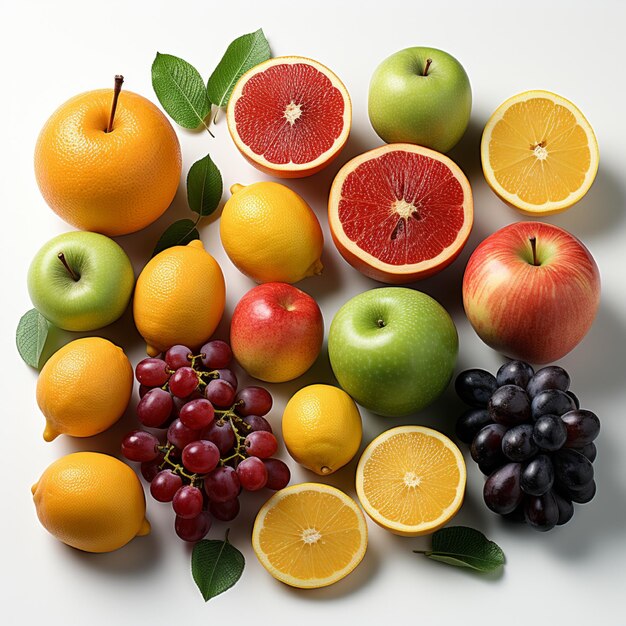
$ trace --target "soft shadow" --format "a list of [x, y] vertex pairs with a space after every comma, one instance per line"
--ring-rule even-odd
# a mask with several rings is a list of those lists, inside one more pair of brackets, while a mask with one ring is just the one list
[[582, 239], [601, 236], [617, 228], [624, 219], [626, 212], [626, 187], [616, 172], [609, 167], [601, 165], [595, 180], [589, 191], [581, 201], [563, 213], [556, 215], [546, 220], [566, 229]]
[[325, 250], [322, 256], [323, 269], [321, 275], [308, 277], [297, 284], [297, 287], [309, 294], [322, 306], [324, 301], [328, 298], [332, 298], [334, 293], [339, 291], [346, 277], [343, 273], [345, 269], [345, 265], [337, 255], [330, 252], [328, 246], [332, 246], [333, 242], [325, 243]]
[[473, 185], [477, 183], [476, 179], [482, 180], [483, 177], [481, 164], [480, 147], [483, 130], [487, 120], [482, 117], [478, 118], [474, 113], [471, 118], [465, 133], [459, 142], [453, 149], [449, 151], [448, 155], [463, 171]]

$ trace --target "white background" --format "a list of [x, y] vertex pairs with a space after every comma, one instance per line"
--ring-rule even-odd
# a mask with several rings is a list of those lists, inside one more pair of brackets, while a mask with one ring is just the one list
[[[0, 18], [1, 91], [0, 110], [2, 325], [2, 489], [0, 594], [3, 624], [113, 624], [182, 623], [341, 624], [353, 619], [374, 624], [392, 620], [428, 624], [540, 624], [576, 622], [623, 624], [626, 489], [624, 352], [626, 341], [624, 282], [626, 235], [624, 38], [625, 4], [615, 2], [486, 2], [272, 2], [117, 2], [3, 0]], [[169, 506], [147, 501], [153, 533], [108, 556], [84, 554], [58, 543], [38, 524], [29, 488], [49, 463], [67, 452], [86, 449], [118, 453], [120, 437], [135, 425], [132, 409], [111, 431], [92, 439], [42, 441], [43, 420], [35, 401], [36, 374], [21, 362], [14, 347], [14, 330], [21, 314], [30, 308], [25, 278], [30, 260], [44, 242], [69, 228], [47, 207], [37, 189], [31, 162], [39, 128], [58, 105], [81, 91], [110, 86], [116, 73], [124, 73], [125, 87], [156, 101], [150, 82], [150, 67], [156, 51], [180, 55], [208, 76], [233, 38], [263, 26], [275, 55], [301, 54], [326, 63], [342, 78], [353, 98], [353, 134], [339, 159], [318, 176], [289, 183], [310, 202], [325, 229], [324, 274], [298, 284], [321, 304], [327, 329], [335, 311], [352, 295], [378, 285], [357, 273], [336, 253], [328, 232], [325, 203], [332, 176], [347, 159], [380, 144], [367, 119], [367, 84], [376, 65], [391, 53], [413, 44], [440, 47], [458, 57], [470, 76], [475, 100], [468, 134], [451, 154], [469, 175], [475, 194], [475, 229], [460, 259], [439, 275], [414, 286], [439, 299], [453, 316], [460, 333], [459, 371], [471, 365], [495, 369], [502, 359], [478, 340], [463, 314], [460, 287], [463, 268], [471, 251], [489, 232], [523, 217], [499, 201], [482, 180], [478, 150], [481, 131], [491, 112], [507, 97], [530, 88], [549, 88], [577, 103], [593, 125], [600, 143], [601, 163], [596, 182], [584, 200], [564, 214], [547, 219], [581, 237], [599, 263], [604, 289], [598, 317], [587, 338], [560, 363], [571, 372], [574, 392], [603, 420], [596, 469], [599, 496], [589, 505], [578, 506], [572, 523], [546, 534], [504, 523], [481, 503], [482, 478], [469, 456], [467, 500], [454, 522], [477, 527], [502, 546], [508, 559], [503, 573], [487, 577], [435, 563], [411, 552], [430, 541], [395, 537], [370, 523], [370, 544], [364, 560], [355, 572], [336, 586], [316, 591], [295, 591], [275, 581], [259, 565], [250, 547], [251, 522], [266, 493], [249, 496], [243, 513], [232, 527], [231, 540], [244, 552], [248, 565], [237, 587], [205, 605], [190, 576], [190, 549], [174, 536]], [[183, 151], [183, 177], [191, 164], [209, 151], [221, 169], [227, 186], [265, 178], [243, 160], [232, 144], [223, 117], [215, 129], [216, 139], [177, 128]], [[428, 424], [450, 434], [460, 406], [450, 388], [441, 400], [420, 414], [400, 421], [364, 413], [365, 442], [384, 429], [402, 423]], [[218, 258], [227, 278], [227, 308], [218, 334], [225, 337], [234, 303], [253, 285], [229, 263], [220, 246], [217, 221], [204, 223], [200, 231], [208, 250]], [[172, 207], [157, 223], [137, 234], [118, 239], [140, 271], [162, 230], [177, 217], [188, 216], [183, 185]], [[270, 419], [278, 429], [283, 405], [296, 389], [313, 382], [332, 382], [325, 350], [313, 369], [297, 381], [273, 387], [276, 403]], [[125, 346], [134, 364], [142, 356], [142, 346], [129, 314], [102, 333]], [[353, 495], [354, 462], [328, 480]], [[292, 463], [294, 482], [315, 478]], [[216, 524], [209, 536], [222, 537], [225, 526]]]

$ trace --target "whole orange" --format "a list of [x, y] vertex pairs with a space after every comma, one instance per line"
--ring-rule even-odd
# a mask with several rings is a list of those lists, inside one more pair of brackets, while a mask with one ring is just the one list
[[180, 144], [173, 128], [162, 112], [146, 98], [129, 91], [121, 91], [111, 131], [107, 132], [113, 96], [113, 89], [102, 89], [82, 93], [64, 103], [52, 114], [40, 133], [35, 150], [35, 175], [42, 194], [51, 208], [64, 220], [77, 228], [114, 236], [124, 235], [142, 229], [162, 215], [173, 199], [179, 183], [181, 171], [181, 157]]

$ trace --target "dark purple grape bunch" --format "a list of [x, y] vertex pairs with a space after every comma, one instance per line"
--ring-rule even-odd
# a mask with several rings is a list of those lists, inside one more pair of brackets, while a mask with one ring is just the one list
[[238, 380], [229, 368], [232, 358], [231, 346], [216, 339], [205, 344], [196, 356], [185, 346], [172, 346], [162, 358], [146, 358], [136, 366], [135, 375], [141, 385], [137, 416], [144, 427], [167, 429], [162, 441], [154, 434], [145, 430], [135, 430], [127, 434], [122, 442], [122, 453], [129, 461], [141, 462], [141, 473], [150, 484], [151, 495], [158, 501], [171, 503], [175, 513], [175, 531], [182, 540], [193, 542], [202, 539], [210, 529], [212, 518], [228, 522], [238, 515], [240, 509], [239, 496], [242, 490], [255, 491], [265, 487], [274, 490], [282, 489], [290, 481], [290, 470], [284, 462], [273, 457], [279, 444], [266, 417], [273, 403], [270, 393], [262, 387], [250, 386], [237, 391]]
[[535, 372], [529, 364], [521, 361], [510, 361], [500, 367], [495, 377], [483, 369], [471, 369], [460, 373], [455, 380], [455, 389], [460, 398], [470, 406], [457, 420], [456, 433], [459, 439], [470, 446], [471, 455], [487, 478], [483, 491], [484, 501], [491, 510], [510, 519], [524, 521], [537, 530], [546, 531], [568, 522], [574, 514], [573, 503], [586, 503], [592, 500], [596, 492], [593, 464], [596, 454], [595, 440], [600, 430], [600, 421], [593, 412], [580, 408], [578, 397], [569, 390], [570, 378], [567, 372], [559, 366], [547, 366]]

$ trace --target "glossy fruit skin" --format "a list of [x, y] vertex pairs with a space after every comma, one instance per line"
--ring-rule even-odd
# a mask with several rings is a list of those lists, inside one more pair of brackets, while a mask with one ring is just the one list
[[575, 405], [573, 400], [569, 395], [562, 391], [554, 389], [550, 389], [539, 393], [533, 398], [531, 405], [531, 411], [533, 420], [537, 420], [544, 415], [553, 415], [560, 416], [574, 409]]
[[481, 369], [474, 368], [474, 369], [465, 370], [458, 375], [455, 380], [455, 390], [458, 396], [466, 403], [474, 407], [487, 407], [489, 400], [498, 387], [495, 377], [491, 373]]
[[526, 386], [527, 392], [532, 399], [541, 392], [554, 389], [566, 392], [569, 388], [570, 382], [569, 374], [565, 370], [559, 366], [547, 366], [538, 370], [529, 380]]
[[136, 536], [149, 534], [150, 526], [145, 517], [145, 500], [142, 486], [136, 474], [128, 465], [109, 455], [92, 452], [77, 452], [62, 457], [52, 463], [31, 490], [39, 519], [45, 529], [61, 541], [80, 550], [99, 553], [113, 551], [123, 546]]
[[[507, 356], [533, 363], [545, 363], [558, 360], [573, 349], [582, 339], [590, 328], [598, 309], [600, 293], [600, 275], [595, 261], [584, 245], [567, 231], [549, 224], [538, 222], [517, 222], [503, 228], [486, 238], [473, 252], [466, 267], [463, 280], [463, 300], [465, 311], [475, 331], [487, 345]], [[531, 237], [536, 237], [539, 266], [532, 265]]]
[[286, 283], [267, 283], [256, 287], [244, 295], [233, 310], [230, 329], [230, 341], [236, 360], [251, 376], [267, 382], [285, 382], [298, 377], [308, 370], [318, 357], [322, 346], [324, 331], [324, 324], [321, 311], [314, 299], [304, 292]]
[[124, 413], [131, 399], [133, 383], [133, 369], [123, 350], [109, 341], [99, 337], [87, 337], [71, 341], [51, 356], [42, 369], [37, 382], [36, 396], [38, 405], [47, 420], [43, 436], [45, 441], [53, 441], [60, 433], [78, 437], [89, 437], [104, 431], [115, 423]]
[[174, 129], [162, 112], [147, 99], [125, 89], [120, 93], [112, 132], [106, 132], [110, 114], [113, 89], [101, 89], [80, 94], [67, 101], [54, 112], [41, 130], [35, 149], [35, 175], [41, 192], [48, 205], [63, 219], [76, 228], [112, 236], [124, 235], [142, 229], [162, 215], [171, 203], [179, 184], [182, 164], [180, 146]]
[[475, 437], [470, 448], [471, 455], [474, 461], [479, 464], [483, 473], [489, 474], [496, 469], [507, 463], [508, 459], [504, 455], [502, 451], [502, 441], [507, 429], [504, 425], [491, 423], [482, 428]]
[[179, 343], [193, 349], [199, 349], [214, 332], [222, 316], [225, 302], [225, 285], [222, 271], [213, 257], [205, 251], [201, 240], [195, 240], [184, 246], [174, 246], [163, 251], [152, 258], [143, 269], [137, 280], [133, 304], [134, 320], [138, 330], [146, 341], [148, 354], [153, 357]]
[[504, 435], [502, 441], [502, 451], [509, 460], [516, 462], [522, 462], [528, 460], [537, 454], [538, 448], [533, 438], [533, 427], [529, 424], [522, 424], [510, 428]]
[[495, 512], [502, 515], [512, 513], [519, 505], [522, 501], [524, 494], [520, 487], [520, 481], [521, 465], [518, 463], [508, 463], [492, 473], [484, 484], [483, 494], [485, 502], [490, 509]]
[[513, 360], [502, 365], [498, 370], [496, 377], [497, 385], [500, 386], [511, 384], [526, 389], [529, 381], [534, 376], [534, 370], [531, 365], [523, 361]]
[[463, 443], [470, 444], [476, 435], [483, 427], [492, 422], [487, 409], [470, 408], [460, 415], [457, 421], [455, 431], [457, 436]]
[[542, 454], [535, 457], [523, 466], [522, 470], [520, 483], [522, 489], [526, 494], [534, 496], [542, 496], [551, 489], [555, 479], [555, 473], [552, 461], [547, 455]]
[[535, 421], [533, 432], [533, 439], [537, 446], [543, 450], [551, 452], [557, 451], [565, 444], [567, 437], [567, 432], [565, 426], [559, 417], [554, 415], [543, 415]]
[[580, 490], [589, 484], [594, 479], [594, 471], [592, 463], [582, 454], [575, 450], [571, 449], [563, 449], [554, 454], [553, 460], [556, 478], [565, 488], [573, 490]]
[[439, 303], [425, 294], [408, 288], [389, 287], [369, 290], [354, 297], [342, 306], [331, 323], [328, 341], [328, 348], [331, 366], [341, 386], [362, 406], [382, 415], [399, 416], [411, 414], [429, 405], [445, 390], [453, 374], [458, 348], [458, 337], [455, 325], [449, 315]]
[[[368, 104], [369, 118], [377, 134], [387, 143], [404, 142], [422, 145], [441, 152], [447, 152], [461, 139], [468, 125], [472, 106], [472, 96], [469, 78], [460, 63], [448, 53], [435, 48], [413, 47], [398, 51], [383, 61], [376, 69], [370, 82]], [[432, 59], [427, 75], [423, 75], [427, 59]]]
[[593, 442], [599, 434], [600, 430], [600, 422], [597, 416], [593, 412], [583, 409], [574, 409], [560, 416], [566, 428], [567, 433], [565, 446], [573, 448], [583, 448]]
[[276, 182], [262, 181], [246, 186], [238, 184], [231, 186], [231, 196], [224, 206], [220, 220], [220, 237], [228, 257], [241, 272], [259, 283], [276, 282], [295, 283], [306, 277], [321, 273], [323, 268], [320, 258], [323, 246], [323, 234], [317, 217], [305, 200], [290, 188]]
[[502, 424], [509, 427], [525, 423], [529, 421], [531, 416], [531, 408], [529, 399], [525, 391], [521, 388], [514, 385], [505, 385], [497, 389], [490, 398], [488, 405], [488, 410], [491, 418], [494, 422]]
[[555, 499], [550, 491], [541, 496], [528, 496], [525, 500], [525, 505], [524, 510], [527, 523], [540, 531], [547, 531], [552, 529], [559, 522], [559, 509]]
[[[134, 273], [130, 260], [122, 248], [114, 241], [103, 235], [89, 232], [69, 232], [57, 236], [49, 241], [37, 252], [30, 265], [27, 279], [29, 294], [35, 308], [56, 327], [71, 331], [89, 331], [101, 328], [117, 320], [125, 311], [130, 300], [134, 284]], [[63, 254], [66, 261], [79, 280], [73, 278], [58, 257], [59, 253]]]

